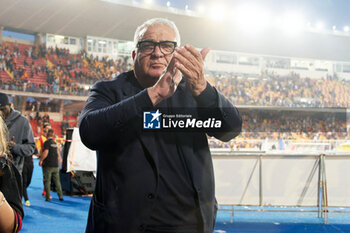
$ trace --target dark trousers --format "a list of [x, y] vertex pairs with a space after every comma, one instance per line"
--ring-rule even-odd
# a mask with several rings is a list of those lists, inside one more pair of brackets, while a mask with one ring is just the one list
[[29, 198], [28, 197], [27, 191], [27, 187], [28, 188], [31, 182], [33, 171], [33, 162], [29, 163], [31, 162], [27, 163], [25, 162], [24, 166], [23, 167], [22, 174], [23, 192], [23, 196], [26, 202]]
[[61, 184], [60, 185], [59, 168], [57, 167], [43, 167], [44, 186], [46, 193], [46, 199], [49, 199], [50, 195], [50, 184], [51, 178], [52, 178], [56, 188], [57, 193], [59, 197], [59, 198], [63, 198]]

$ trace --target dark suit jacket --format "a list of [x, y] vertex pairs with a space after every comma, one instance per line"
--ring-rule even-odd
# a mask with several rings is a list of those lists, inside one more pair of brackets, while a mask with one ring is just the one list
[[[142, 128], [142, 115], [145, 107], [152, 107], [152, 103], [145, 89], [140, 86], [135, 77], [133, 71], [129, 71], [120, 75], [112, 81], [101, 81], [94, 85], [81, 115], [79, 125], [82, 142], [89, 148], [97, 151], [97, 175], [95, 191], [91, 202], [86, 232], [107, 233], [111, 232], [126, 233], [142, 232], [151, 213], [152, 205], [157, 194], [158, 176], [158, 156], [153, 132], [145, 132]], [[203, 232], [212, 232], [215, 222], [216, 211], [213, 169], [212, 160], [205, 132], [195, 132], [185, 133], [177, 132], [176, 136], [180, 153], [182, 153], [189, 171], [198, 200], [203, 221]], [[185, 82], [181, 81], [174, 95], [165, 101], [169, 101], [173, 107], [189, 107], [193, 108], [204, 107], [212, 107], [213, 103], [218, 106], [221, 119], [228, 130], [224, 132], [211, 133], [217, 138], [227, 141], [235, 137], [241, 130], [241, 118], [236, 108], [214, 88], [208, 84], [206, 89], [199, 97], [194, 97], [185, 87]]]

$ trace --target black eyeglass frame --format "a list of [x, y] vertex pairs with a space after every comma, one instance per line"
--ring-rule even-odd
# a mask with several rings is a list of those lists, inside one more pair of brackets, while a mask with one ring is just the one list
[[[140, 49], [142, 52], [142, 48], [139, 46], [146, 42], [148, 43], [152, 43], [153, 45], [153, 50], [150, 52], [145, 54], [152, 54], [155, 50], [156, 46], [158, 46], [160, 50], [164, 55], [168, 55], [172, 54], [175, 50], [175, 49], [177, 46], [177, 42], [175, 41], [161, 41], [157, 42], [150, 40], [143, 40], [145, 41], [140, 41], [138, 42], [136, 47]], [[174, 46], [173, 50], [169, 53], [164, 53], [161, 47], [162, 46], [160, 45], [166, 43], [172, 43]]]

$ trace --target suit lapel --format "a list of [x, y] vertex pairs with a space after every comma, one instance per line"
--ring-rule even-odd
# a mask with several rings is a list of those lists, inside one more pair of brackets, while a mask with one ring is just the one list
[[143, 90], [145, 88], [142, 88], [140, 84], [138, 82], [134, 75], [133, 71], [130, 71], [126, 73], [127, 77], [125, 81], [125, 83], [123, 83], [122, 90], [123, 97], [126, 98], [134, 95]]
[[[137, 134], [137, 136], [141, 143], [145, 151], [146, 149], [148, 153], [153, 160], [155, 167], [158, 168], [158, 156], [157, 151], [155, 146], [156, 144], [154, 136], [154, 132], [142, 132], [141, 130], [141, 134]], [[124, 84], [122, 88], [123, 97], [121, 98], [125, 99], [127, 98], [135, 95], [144, 89], [140, 85], [135, 77], [133, 72], [132, 71], [127, 73], [127, 80]], [[143, 117], [142, 115], [141, 118]], [[158, 174], [158, 169], [157, 172]]]

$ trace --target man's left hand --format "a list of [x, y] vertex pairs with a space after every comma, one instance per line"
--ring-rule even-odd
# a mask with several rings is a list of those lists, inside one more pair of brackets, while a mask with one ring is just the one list
[[16, 143], [14, 142], [15, 138], [14, 135], [11, 140], [8, 142], [8, 146], [10, 150], [13, 148]]
[[186, 82], [186, 87], [191, 91], [194, 96], [199, 96], [206, 87], [207, 83], [204, 74], [204, 60], [210, 49], [206, 48], [202, 49], [199, 53], [191, 44], [187, 44], [182, 48], [176, 48], [176, 52], [174, 54], [176, 61], [175, 65], [182, 73], [185, 78]]

